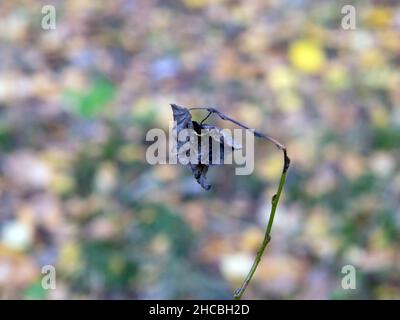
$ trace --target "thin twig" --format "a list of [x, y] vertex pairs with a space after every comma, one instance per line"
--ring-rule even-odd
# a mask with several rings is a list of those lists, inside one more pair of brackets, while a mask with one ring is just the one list
[[257, 137], [266, 139], [275, 144], [278, 148], [282, 150], [286, 149], [285, 146], [275, 139], [254, 129], [250, 128], [243, 124], [233, 119], [214, 108], [191, 108], [188, 110], [207, 110], [208, 112], [217, 114], [222, 120], [226, 120], [231, 122], [245, 129], [247, 129], [253, 132], [253, 134]]
[[216, 114], [223, 120], [227, 120], [245, 129], [251, 130], [256, 137], [263, 138], [275, 144], [283, 153], [283, 168], [277, 192], [272, 198], [272, 205], [266, 230], [264, 238], [261, 244], [254, 261], [252, 266], [243, 283], [241, 287], [235, 291], [233, 298], [236, 300], [240, 300], [243, 295], [255, 272], [263, 254], [267, 246], [271, 239], [271, 233], [276, 211], [282, 191], [284, 184], [286, 179], [287, 171], [290, 165], [290, 160], [287, 155], [287, 151], [285, 146], [275, 139], [267, 135], [250, 128], [235, 120], [222, 113], [214, 108], [191, 108], [188, 110], [207, 110], [210, 114], [205, 118], [208, 118], [212, 112]]
[[213, 112], [209, 112], [207, 116], [200, 122], [200, 125], [202, 125], [204, 121], [208, 119], [212, 113]]
[[264, 239], [258, 251], [255, 259], [252, 266], [241, 287], [235, 291], [233, 299], [240, 300], [243, 295], [255, 272], [257, 268], [263, 254], [267, 246], [271, 239], [271, 233], [275, 215], [277, 207], [286, 177], [287, 171], [283, 170], [281, 176], [277, 193], [273, 196], [272, 201], [272, 205], [268, 223], [265, 234]]

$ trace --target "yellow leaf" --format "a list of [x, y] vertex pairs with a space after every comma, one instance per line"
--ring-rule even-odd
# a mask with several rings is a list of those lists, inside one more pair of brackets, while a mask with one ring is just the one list
[[73, 178], [69, 175], [66, 173], [57, 173], [59, 174], [55, 174], [51, 182], [50, 187], [51, 190], [58, 194], [63, 194], [67, 193], [71, 191], [75, 188], [75, 182]]
[[289, 58], [291, 62], [296, 68], [305, 73], [315, 73], [321, 70], [325, 63], [325, 55], [323, 50], [320, 45], [316, 42], [311, 40], [304, 39], [296, 41], [290, 45], [289, 52]]
[[361, 58], [361, 62], [362, 66], [366, 68], [368, 67], [381, 65], [386, 62], [385, 61], [384, 57], [382, 52], [376, 49], [372, 49], [362, 53]]
[[306, 226], [305, 231], [311, 238], [316, 237], [321, 237], [325, 235], [329, 232], [329, 218], [328, 214], [324, 208], [320, 207], [316, 207], [310, 214], [307, 219], [307, 223]]
[[325, 80], [330, 89], [337, 90], [346, 89], [349, 85], [349, 79], [347, 71], [342, 65], [338, 64], [330, 66], [325, 75]]
[[370, 233], [368, 240], [369, 248], [373, 249], [374, 250], [380, 250], [384, 249], [388, 246], [389, 242], [386, 235], [385, 230], [381, 227], [377, 227], [374, 231]]
[[301, 99], [297, 93], [293, 90], [283, 90], [285, 91], [280, 91], [278, 95], [277, 96], [277, 101], [280, 108], [285, 111], [289, 113], [295, 112], [299, 110], [301, 107], [302, 103]]
[[207, 5], [208, 3], [208, 1], [206, 0], [183, 0], [183, 2], [187, 8], [194, 9], [200, 9]]
[[278, 66], [272, 69], [268, 74], [268, 83], [272, 89], [277, 90], [290, 89], [297, 85], [297, 80], [296, 75], [292, 70], [292, 69], [282, 65], [283, 66]]
[[246, 251], [256, 251], [260, 245], [263, 239], [264, 235], [260, 228], [254, 227], [250, 227], [245, 230], [242, 235], [240, 243], [243, 250]]
[[371, 11], [367, 12], [365, 19], [367, 24], [373, 27], [380, 27], [382, 28], [387, 27], [390, 25], [392, 18], [392, 13], [390, 8], [382, 7], [376, 7], [371, 10]]
[[62, 268], [67, 271], [71, 271], [76, 270], [78, 265], [79, 265], [81, 259], [80, 248], [78, 244], [70, 242], [66, 244], [62, 247], [60, 251], [58, 265]]
[[390, 118], [389, 114], [388, 113], [383, 107], [379, 106], [375, 106], [370, 110], [370, 114], [372, 122], [372, 123], [375, 127], [379, 127], [381, 128], [385, 127], [389, 124]]
[[279, 178], [282, 171], [283, 163], [282, 157], [281, 153], [275, 153], [274, 155], [270, 156], [267, 160], [262, 162], [261, 164], [261, 168], [260, 172], [261, 176], [268, 180], [270, 180], [277, 181]]

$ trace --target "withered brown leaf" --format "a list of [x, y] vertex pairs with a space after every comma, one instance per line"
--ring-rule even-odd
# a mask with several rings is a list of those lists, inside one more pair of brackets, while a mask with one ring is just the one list
[[[176, 147], [178, 162], [186, 152], [180, 152], [180, 148], [186, 143], [194, 141], [198, 143], [198, 146], [192, 149], [196, 151], [194, 157], [197, 161], [190, 161], [189, 164], [195, 179], [205, 190], [209, 190], [211, 186], [207, 181], [206, 176], [209, 166], [223, 164], [226, 151], [231, 151], [235, 149], [240, 149], [243, 147], [236, 143], [231, 136], [221, 129], [215, 126], [206, 124], [200, 124], [192, 120], [191, 114], [187, 108], [175, 104], [171, 104], [173, 114], [173, 118], [175, 122], [173, 130], [174, 140]], [[189, 137], [183, 141], [179, 141], [177, 138], [180, 132], [186, 129], [192, 129], [190, 134], [198, 136], [193, 140]], [[217, 141], [219, 149], [219, 159], [214, 159], [212, 150], [213, 144], [211, 140]]]

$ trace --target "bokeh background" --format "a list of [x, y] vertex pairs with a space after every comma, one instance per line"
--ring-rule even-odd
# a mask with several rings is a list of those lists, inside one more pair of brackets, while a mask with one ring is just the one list
[[[287, 145], [292, 164], [273, 228], [272, 241], [245, 296], [249, 299], [400, 299], [400, 184], [399, 161], [400, 131], [400, 7], [399, 1], [213, 0], [131, 0], [98, 1], [90, 0], [52, 1], [0, 1], [0, 298], [35, 299], [191, 299], [229, 299], [246, 274], [263, 236], [272, 196], [276, 189], [282, 165], [281, 152], [264, 141], [257, 141], [255, 172], [250, 176], [234, 176], [234, 166], [213, 167], [208, 175], [213, 188], [207, 193], [193, 179], [189, 168], [175, 165], [149, 166], [146, 161], [146, 132], [153, 127], [167, 129], [172, 116], [169, 102], [191, 107], [213, 106], [244, 123], [273, 136]], [[349, 264], [357, 269], [357, 290], [342, 290], [342, 266]], [[57, 11], [55, 31], [41, 29], [42, 5], [54, 5]], [[56, 290], [43, 290], [41, 268], [46, 264], [54, 265], [57, 272]], [[343, 30], [341, 26], [343, 4], [353, 4], [356, 9], [356, 30]], [[212, 123], [227, 126], [213, 117]], [[199, 119], [205, 114], [197, 113], [194, 118]]]

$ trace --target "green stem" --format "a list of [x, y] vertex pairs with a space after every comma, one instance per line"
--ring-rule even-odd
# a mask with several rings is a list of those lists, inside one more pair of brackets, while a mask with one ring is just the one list
[[235, 291], [233, 298], [236, 300], [240, 300], [243, 295], [255, 272], [257, 268], [263, 254], [267, 246], [271, 239], [271, 232], [272, 228], [277, 207], [285, 181], [287, 172], [289, 165], [290, 160], [286, 155], [286, 151], [284, 148], [284, 158], [285, 162], [283, 172], [282, 172], [277, 193], [273, 196], [272, 201], [272, 205], [268, 223], [263, 241], [258, 251], [252, 266], [241, 287]]

